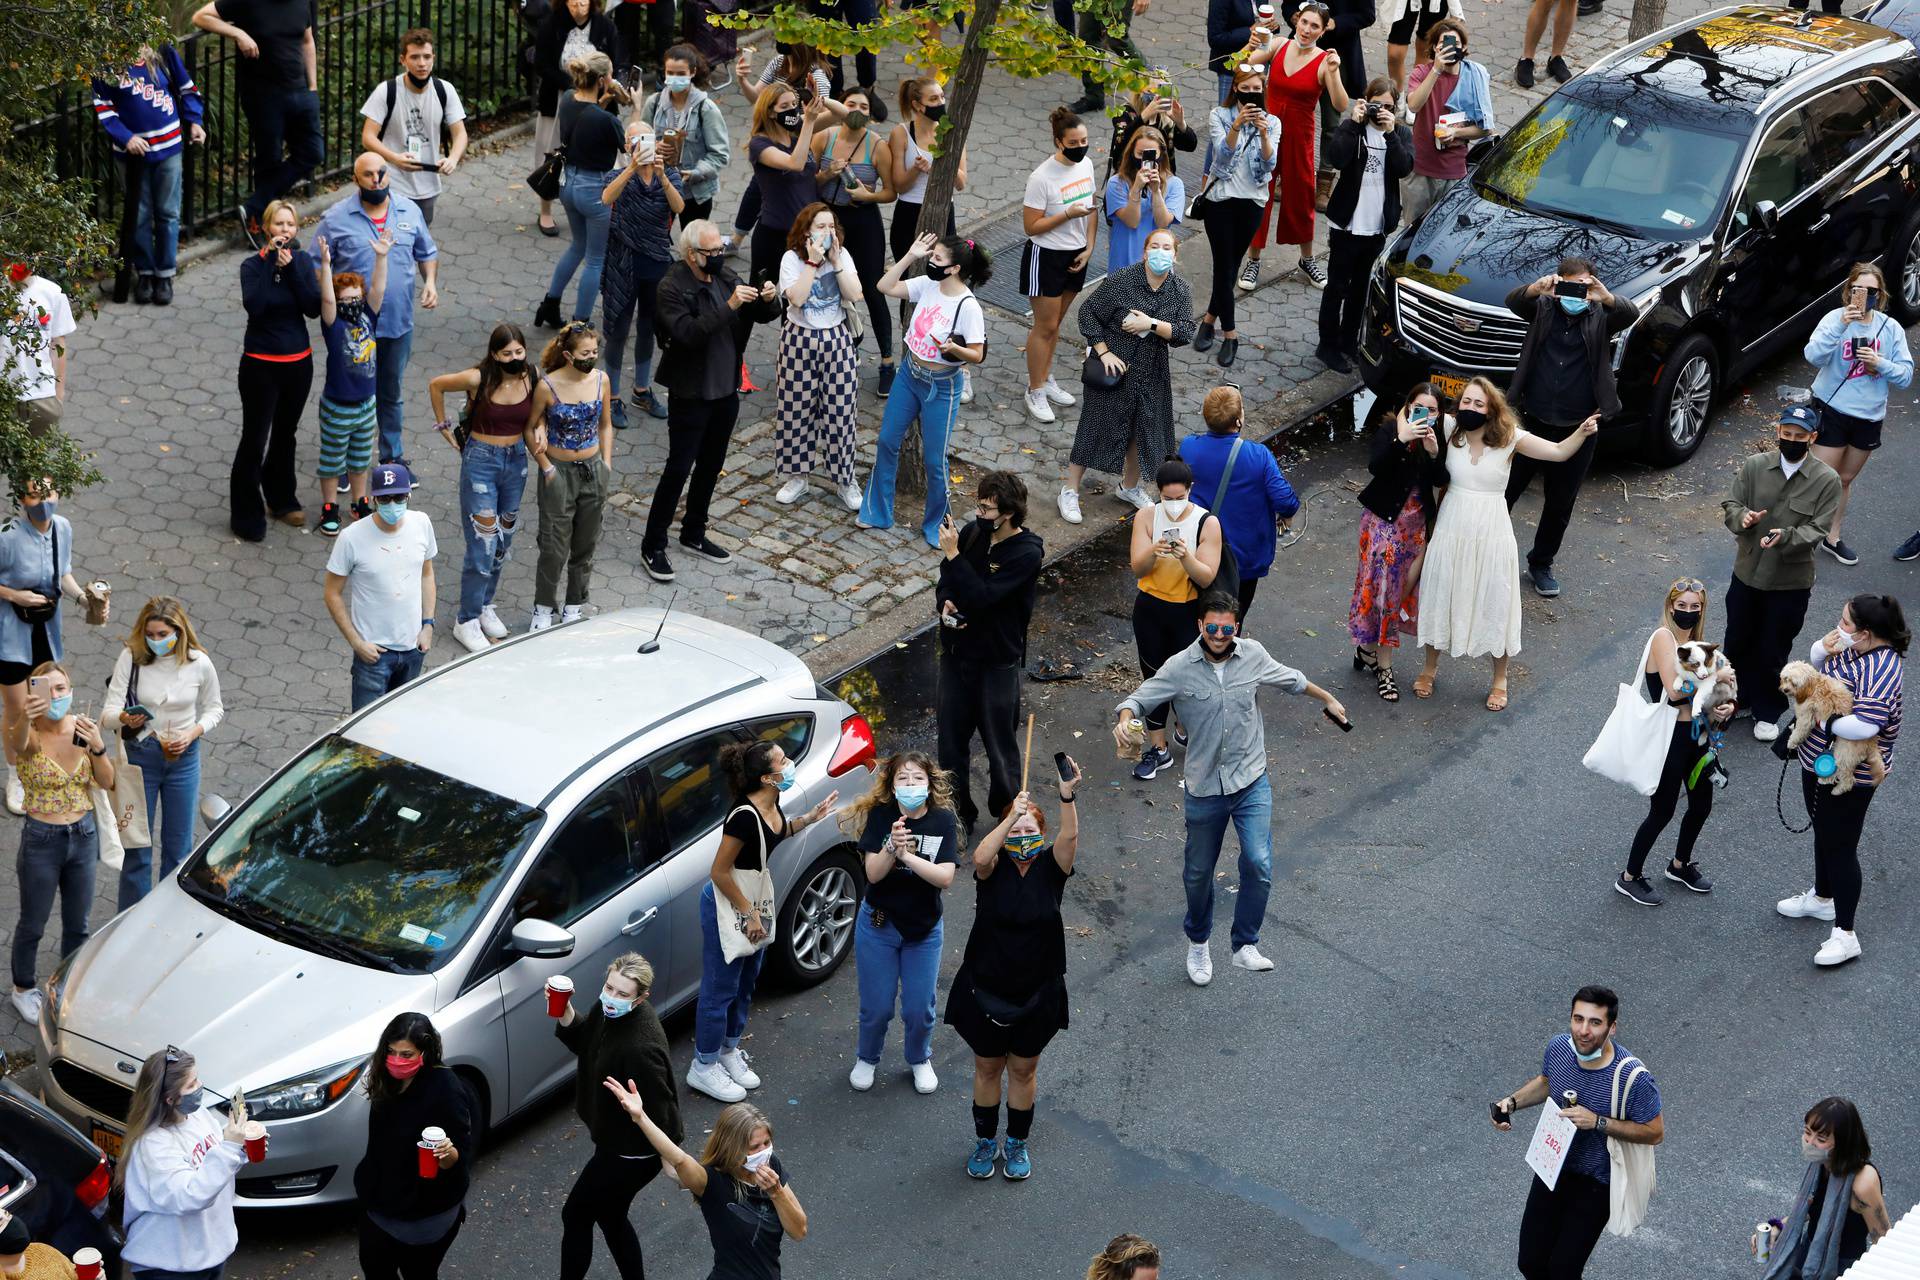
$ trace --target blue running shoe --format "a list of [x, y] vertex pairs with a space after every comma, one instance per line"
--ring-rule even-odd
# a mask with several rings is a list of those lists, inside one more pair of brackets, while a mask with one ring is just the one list
[[1024, 1180], [1030, 1176], [1032, 1170], [1027, 1141], [1010, 1137], [1006, 1139], [1003, 1173], [1006, 1178], [1012, 1180]]
[[976, 1179], [989, 1179], [993, 1176], [995, 1162], [999, 1154], [999, 1148], [997, 1140], [993, 1138], [979, 1138], [976, 1142], [976, 1147], [966, 1163], [966, 1173]]

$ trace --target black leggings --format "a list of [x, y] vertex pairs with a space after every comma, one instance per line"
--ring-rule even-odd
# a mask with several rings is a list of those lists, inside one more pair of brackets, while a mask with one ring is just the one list
[[[1152, 677], [1166, 661], [1193, 643], [1196, 635], [1194, 602], [1174, 603], [1138, 590], [1135, 598], [1132, 618], [1137, 650], [1143, 679]], [[1170, 703], [1162, 703], [1147, 710], [1145, 721], [1149, 730], [1164, 730], [1169, 716]]]
[[463, 1208], [453, 1228], [439, 1241], [423, 1245], [405, 1244], [390, 1235], [363, 1214], [360, 1224], [359, 1243], [359, 1261], [366, 1280], [437, 1280], [442, 1263], [467, 1216]]
[[891, 363], [893, 359], [891, 318], [886, 296], [878, 288], [878, 282], [886, 269], [887, 237], [878, 205], [869, 203], [836, 207], [844, 232], [845, 246], [854, 261], [861, 284], [872, 331], [872, 341], [864, 348], [877, 352], [882, 361]]
[[634, 1197], [662, 1171], [660, 1158], [628, 1159], [596, 1149], [580, 1173], [560, 1212], [563, 1232], [560, 1250], [560, 1280], [584, 1280], [591, 1264], [593, 1247], [592, 1231], [598, 1225], [621, 1280], [645, 1280], [641, 1246], [628, 1215]]
[[[1707, 750], [1692, 739], [1690, 719], [1679, 719], [1676, 723], [1656, 792], [1651, 798], [1649, 812], [1637, 830], [1632, 844], [1626, 870], [1629, 877], [1639, 878], [1654, 843], [1672, 819], [1689, 776]], [[1712, 810], [1714, 787], [1703, 774], [1697, 784], [1687, 790], [1687, 810], [1681, 824], [1674, 861], [1682, 866], [1691, 862], [1694, 845]]]
[[1221, 331], [1235, 331], [1235, 283], [1241, 259], [1261, 222], [1266, 206], [1249, 199], [1202, 200], [1201, 211], [1212, 257], [1212, 289], [1206, 310]]
[[296, 435], [313, 380], [314, 363], [310, 354], [293, 361], [262, 360], [242, 355], [237, 379], [242, 408], [241, 432], [230, 473], [230, 521], [234, 533], [257, 541], [265, 536], [268, 512], [278, 515], [301, 509], [295, 473]]
[[1813, 772], [1801, 769], [1802, 793], [1811, 815], [1815, 857], [1815, 894], [1834, 901], [1836, 926], [1853, 932], [1856, 912], [1862, 894], [1863, 878], [1858, 856], [1858, 846], [1867, 810], [1877, 788], [1860, 782], [1847, 792], [1836, 796], [1826, 785], [1819, 785]]

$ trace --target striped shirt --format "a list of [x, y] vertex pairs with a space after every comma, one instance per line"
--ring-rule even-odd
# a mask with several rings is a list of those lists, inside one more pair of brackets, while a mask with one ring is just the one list
[[[1903, 659], [1892, 647], [1882, 646], [1861, 654], [1849, 649], [1821, 663], [1822, 673], [1843, 681], [1854, 696], [1853, 715], [1879, 728], [1878, 744], [1883, 764], [1890, 772], [1901, 723]], [[1805, 769], [1813, 770], [1816, 759], [1830, 749], [1830, 739], [1824, 724], [1817, 723], [1799, 749], [1799, 759]], [[1856, 767], [1855, 778], [1857, 785], [1872, 785], [1872, 775], [1864, 763]]]
[[143, 158], [153, 164], [181, 151], [186, 125], [202, 123], [202, 105], [199, 92], [176, 50], [165, 45], [150, 62], [130, 64], [111, 83], [97, 77], [92, 80], [93, 105], [98, 123], [108, 135], [114, 152], [124, 155], [128, 141], [137, 136], [145, 140], [148, 148]]
[[[1613, 1060], [1602, 1068], [1588, 1069], [1578, 1061], [1570, 1034], [1560, 1034], [1550, 1041], [1543, 1055], [1542, 1073], [1549, 1083], [1548, 1106], [1561, 1106], [1565, 1091], [1574, 1090], [1579, 1104], [1596, 1114], [1638, 1123], [1649, 1123], [1662, 1113], [1658, 1089], [1650, 1070], [1638, 1076], [1623, 1102], [1622, 1115], [1615, 1117], [1609, 1111], [1616, 1067], [1628, 1063], [1623, 1069], [1627, 1076], [1634, 1071], [1633, 1055], [1615, 1042]], [[1563, 1168], [1585, 1175], [1604, 1185], [1610, 1182], [1610, 1160], [1605, 1138], [1595, 1130], [1578, 1130], [1575, 1135]]]

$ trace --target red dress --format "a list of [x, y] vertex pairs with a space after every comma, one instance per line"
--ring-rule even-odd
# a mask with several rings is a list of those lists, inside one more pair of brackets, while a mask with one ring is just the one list
[[[1319, 76], [1327, 51], [1321, 49], [1293, 75], [1284, 73], [1285, 49], [1270, 62], [1266, 108], [1281, 120], [1282, 129], [1269, 209], [1275, 209], [1272, 243], [1287, 245], [1307, 244], [1313, 240], [1319, 128], [1318, 104], [1322, 91]], [[1267, 241], [1265, 216], [1252, 247], [1260, 250]]]

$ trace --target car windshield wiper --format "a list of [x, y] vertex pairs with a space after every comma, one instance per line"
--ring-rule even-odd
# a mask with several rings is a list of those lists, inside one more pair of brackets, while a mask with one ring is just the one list
[[401, 967], [391, 958], [336, 936], [321, 933], [296, 921], [268, 911], [252, 903], [237, 902], [230, 898], [217, 900], [209, 895], [204, 899], [251, 927], [255, 927], [275, 938], [335, 958], [368, 965], [389, 972], [402, 972]]
[[1525, 206], [1535, 212], [1569, 218], [1626, 237], [1645, 237], [1647, 233], [1641, 229], [1622, 222], [1586, 212], [1561, 208], [1527, 201]]

